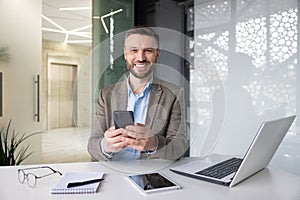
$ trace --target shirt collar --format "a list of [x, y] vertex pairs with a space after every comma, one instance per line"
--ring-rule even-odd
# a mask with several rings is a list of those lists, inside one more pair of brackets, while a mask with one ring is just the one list
[[[141, 95], [143, 95], [145, 91], [151, 90], [149, 89], [151, 88], [153, 81], [153, 75], [142, 92]], [[129, 77], [128, 75], [127, 81], [127, 85], [128, 95], [134, 94], [130, 86], [129, 81]]]

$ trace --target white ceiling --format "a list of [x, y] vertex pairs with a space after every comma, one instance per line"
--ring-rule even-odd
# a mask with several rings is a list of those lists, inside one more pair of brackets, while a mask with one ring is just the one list
[[[91, 9], [92, 5], [91, 0], [43, 0], [42, 9], [42, 35], [43, 39], [60, 42], [71, 43], [82, 45], [86, 45], [91, 46], [92, 36], [92, 11]], [[77, 8], [79, 7], [84, 7], [87, 9], [79, 10], [65, 10], [63, 11], [59, 8]]]

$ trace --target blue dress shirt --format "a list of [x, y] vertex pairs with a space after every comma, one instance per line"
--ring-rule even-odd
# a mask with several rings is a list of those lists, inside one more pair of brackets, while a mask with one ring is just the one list
[[[151, 88], [153, 80], [153, 76], [150, 81], [149, 81], [144, 89], [140, 95], [134, 93], [131, 88], [129, 84], [129, 77], [128, 80], [127, 85], [128, 93], [127, 110], [129, 111], [133, 111], [134, 115], [134, 121], [136, 125], [136, 123], [145, 124], [146, 120], [147, 111], [150, 95]], [[140, 151], [127, 147], [121, 151], [115, 154], [112, 158], [112, 160], [124, 160], [124, 159], [128, 160], [132, 160], [139, 159], [140, 157]], [[155, 151], [151, 152], [152, 151], [148, 151], [149, 154], [154, 153], [155, 153]], [[158, 145], [158, 139], [156, 136], [156, 142]]]

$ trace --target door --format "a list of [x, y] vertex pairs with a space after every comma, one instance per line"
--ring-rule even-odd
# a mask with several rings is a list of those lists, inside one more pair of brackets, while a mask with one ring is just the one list
[[72, 65], [56, 63], [51, 63], [50, 68], [48, 74], [48, 129], [62, 128], [71, 127], [75, 126], [76, 109], [77, 99], [77, 88], [75, 84], [75, 81], [77, 73], [77, 65]]

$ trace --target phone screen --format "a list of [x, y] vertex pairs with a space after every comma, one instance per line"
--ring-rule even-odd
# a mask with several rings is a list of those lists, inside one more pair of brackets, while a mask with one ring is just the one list
[[120, 128], [124, 128], [128, 125], [134, 125], [134, 116], [132, 111], [114, 111], [114, 124], [116, 129]]

